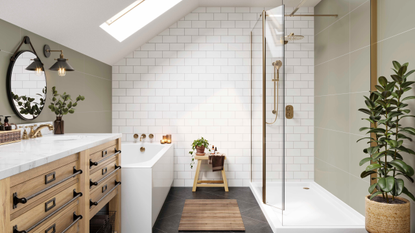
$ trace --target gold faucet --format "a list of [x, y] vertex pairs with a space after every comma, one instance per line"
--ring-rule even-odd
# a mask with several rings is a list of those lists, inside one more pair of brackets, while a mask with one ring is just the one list
[[144, 135], [143, 133], [140, 138], [140, 141], [143, 141], [141, 140], [146, 138], [146, 137], [145, 133]]
[[41, 133], [39, 136], [39, 134], [42, 128], [48, 127], [51, 132], [54, 128], [53, 129], [53, 125], [49, 124], [44, 124], [42, 125], [41, 125], [35, 129], [32, 136], [31, 137], [31, 138], [42, 137]]

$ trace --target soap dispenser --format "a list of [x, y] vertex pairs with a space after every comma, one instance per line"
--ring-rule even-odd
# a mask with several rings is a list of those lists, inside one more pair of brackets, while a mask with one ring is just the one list
[[10, 126], [8, 118], [12, 116], [5, 116], [4, 123], [4, 130], [9, 131], [12, 129], [11, 124]]

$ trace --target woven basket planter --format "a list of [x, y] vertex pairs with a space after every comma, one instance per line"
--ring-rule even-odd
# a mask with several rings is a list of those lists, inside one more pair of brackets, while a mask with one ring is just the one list
[[399, 197], [394, 197], [407, 203], [403, 204], [389, 204], [376, 202], [369, 199], [371, 195], [365, 196], [365, 222], [366, 230], [371, 233], [389, 233], [393, 232], [400, 233], [410, 233], [410, 203], [407, 199]]

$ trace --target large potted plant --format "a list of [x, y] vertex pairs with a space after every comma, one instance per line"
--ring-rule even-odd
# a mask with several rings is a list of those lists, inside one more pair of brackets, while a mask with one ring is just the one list
[[202, 137], [199, 139], [197, 139], [193, 141], [192, 146], [192, 150], [188, 152], [191, 155], [192, 159], [190, 164], [191, 166], [191, 168], [193, 168], [195, 161], [194, 162], [195, 151], [196, 149], [196, 155], [201, 156], [205, 155], [204, 151], [205, 151], [206, 147], [210, 152], [209, 144], [208, 140]]
[[49, 109], [56, 115], [56, 119], [54, 122], [54, 133], [57, 134], [64, 134], [64, 122], [62, 119], [63, 115], [67, 115], [68, 113], [72, 114], [75, 112], [75, 108], [77, 105], [79, 101], [84, 101], [85, 97], [80, 95], [76, 97], [76, 101], [72, 100], [70, 95], [65, 92], [62, 94], [58, 94], [55, 85], [52, 89], [53, 95], [51, 104], [49, 105]]
[[413, 183], [414, 169], [404, 161], [404, 154], [415, 155], [414, 151], [406, 146], [405, 142], [412, 141], [410, 136], [415, 134], [415, 129], [409, 126], [403, 125], [402, 119], [407, 117], [411, 118], [415, 117], [414, 115], [410, 115], [410, 110], [407, 102], [415, 98], [406, 94], [415, 82], [407, 80], [408, 78], [415, 70], [407, 71], [408, 63], [403, 64], [393, 61], [394, 70], [395, 74], [391, 75], [391, 79], [381, 76], [378, 80], [379, 85], [375, 85], [377, 90], [372, 92], [369, 97], [365, 97], [365, 103], [367, 108], [358, 109], [369, 116], [363, 120], [370, 121], [371, 127], [362, 127], [359, 131], [364, 131], [371, 136], [359, 139], [367, 142], [371, 146], [363, 150], [368, 156], [360, 161], [360, 166], [369, 163], [361, 174], [361, 179], [376, 173], [375, 177], [371, 177], [372, 183], [367, 191], [371, 194], [365, 197], [366, 209], [366, 230], [372, 233], [391, 232], [410, 233], [410, 201], [400, 196], [403, 194], [415, 201], [414, 195], [406, 188], [404, 179]]

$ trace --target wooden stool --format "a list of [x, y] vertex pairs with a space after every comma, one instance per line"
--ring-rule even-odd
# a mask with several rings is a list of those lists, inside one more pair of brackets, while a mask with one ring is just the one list
[[[204, 156], [195, 156], [195, 159], [198, 160], [194, 182], [192, 190], [194, 192], [196, 191], [197, 187], [224, 187], [225, 191], [227, 192], [229, 191], [227, 181], [225, 170], [225, 165], [221, 172], [222, 174], [222, 180], [199, 180], [199, 176], [201, 164], [202, 160], [208, 160], [210, 156], [206, 155]], [[226, 160], [226, 155], [224, 159]]]

